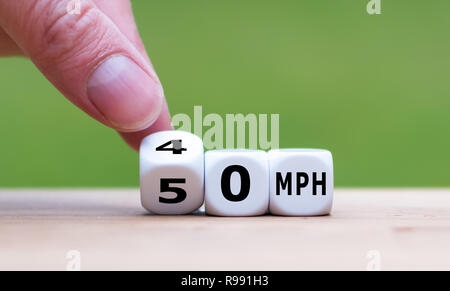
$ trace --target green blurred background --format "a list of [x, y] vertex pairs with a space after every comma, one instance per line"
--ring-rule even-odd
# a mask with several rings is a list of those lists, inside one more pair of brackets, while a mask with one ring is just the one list
[[[252, 1], [232, 0], [180, 0], [160, 1], [134, 0], [133, 4], [139, 29], [164, 86], [172, 113], [193, 113], [193, 105], [203, 105], [203, 113], [280, 113], [280, 147], [316, 147], [329, 149], [334, 153], [336, 185], [341, 187], [404, 186], [450, 186], [450, 33], [450, 0], [382, 0], [382, 15], [370, 15], [366, 11], [367, 0]], [[93, 121], [63, 98], [27, 60], [19, 58], [0, 59], [1, 98], [0, 106], [0, 187], [121, 187], [138, 186], [138, 155], [127, 147], [116, 133]]]

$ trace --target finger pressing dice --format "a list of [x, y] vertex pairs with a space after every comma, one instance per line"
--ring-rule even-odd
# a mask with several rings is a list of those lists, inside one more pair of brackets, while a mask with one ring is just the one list
[[140, 173], [141, 195], [141, 202], [144, 208], [155, 214], [187, 214], [196, 210], [203, 204], [204, 198], [204, 152], [202, 140], [198, 137], [190, 133], [181, 131], [164, 131], [150, 135], [143, 140], [140, 147]]
[[285, 149], [281, 150], [272, 150], [268, 152], [270, 169], [270, 204], [269, 209], [271, 214], [290, 216], [308, 216], [325, 215], [330, 213], [332, 207], [334, 182], [333, 181], [333, 162], [331, 153], [325, 150], [305, 149]]
[[205, 206], [207, 214], [221, 216], [251, 216], [262, 215], [267, 212], [269, 199], [269, 184], [268, 175], [269, 171], [267, 153], [263, 151], [249, 150], [214, 150], [205, 153]]

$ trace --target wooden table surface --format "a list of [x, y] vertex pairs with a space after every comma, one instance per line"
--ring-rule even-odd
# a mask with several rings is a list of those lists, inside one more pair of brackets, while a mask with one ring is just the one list
[[305, 218], [268, 216], [244, 218], [207, 217], [201, 213], [185, 216], [150, 216], [141, 208], [138, 189], [114, 190], [0, 190], [0, 270], [65, 270], [69, 260], [65, 257], [70, 250], [77, 250], [80, 255], [82, 270], [265, 270], [365, 270], [369, 267], [378, 266], [383, 270], [412, 269], [450, 270], [450, 189], [376, 189], [370, 190], [350, 189], [336, 189], [334, 208], [331, 216]]

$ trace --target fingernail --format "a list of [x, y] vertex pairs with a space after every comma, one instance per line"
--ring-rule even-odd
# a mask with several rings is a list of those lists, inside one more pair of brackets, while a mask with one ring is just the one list
[[109, 122], [117, 129], [123, 131], [136, 131], [144, 129], [150, 126], [158, 117], [162, 108], [163, 93], [161, 85], [153, 79], [134, 62], [130, 59], [124, 56], [112, 56], [97, 67], [89, 78], [87, 86], [87, 93], [90, 100]]

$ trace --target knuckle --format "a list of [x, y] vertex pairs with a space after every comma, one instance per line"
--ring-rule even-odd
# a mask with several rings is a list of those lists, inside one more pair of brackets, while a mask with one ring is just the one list
[[55, 1], [52, 7], [48, 7], [47, 17], [42, 20], [41, 30], [39, 34], [39, 42], [32, 58], [43, 64], [63, 63], [75, 57], [82, 55], [89, 56], [95, 54], [95, 48], [101, 40], [106, 36], [105, 25], [102, 25], [103, 17], [100, 11], [89, 1], [81, 1], [79, 13], [71, 14], [66, 11], [67, 1]]

